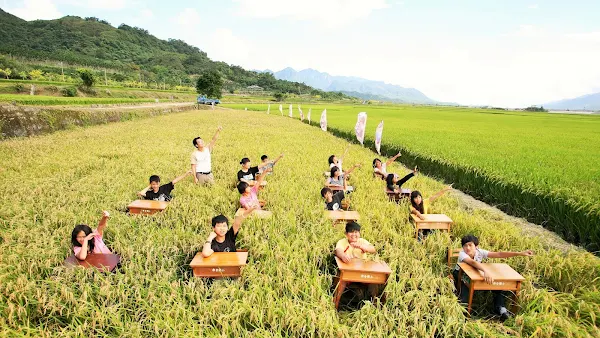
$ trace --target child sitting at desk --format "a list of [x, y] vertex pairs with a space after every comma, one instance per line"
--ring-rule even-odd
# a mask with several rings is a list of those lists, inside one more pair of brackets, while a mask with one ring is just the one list
[[340, 170], [341, 172], [342, 168], [342, 165], [343, 159], [346, 155], [349, 150], [350, 145], [348, 145], [345, 150], [341, 158], [338, 159], [335, 155], [331, 155], [328, 159], [328, 161], [330, 169], [331, 169], [335, 166], [337, 166]]
[[258, 179], [255, 185], [251, 187], [248, 183], [244, 182], [238, 182], [237, 188], [240, 194], [240, 203], [243, 209], [249, 210], [256, 206], [260, 211], [261, 207], [260, 201], [258, 199], [257, 194], [264, 177], [267, 173], [272, 171], [272, 168], [267, 168], [262, 175], [257, 175]]
[[240, 228], [244, 219], [253, 212], [257, 208], [251, 208], [235, 218], [232, 228], [228, 228], [228, 219], [224, 215], [220, 215], [213, 217], [212, 222], [213, 231], [209, 235], [203, 246], [202, 252], [202, 256], [206, 258], [210, 256], [215, 252], [236, 252], [236, 238]]
[[440, 197], [447, 191], [452, 190], [452, 184], [428, 198], [424, 199], [419, 191], [412, 191], [410, 195], [410, 201], [411, 203], [410, 208], [410, 212], [418, 217], [423, 220], [425, 219], [424, 214], [429, 214], [429, 208], [432, 202], [436, 199]]
[[345, 263], [349, 263], [354, 258], [365, 259], [367, 258], [366, 253], [376, 253], [376, 248], [365, 239], [360, 237], [360, 230], [361, 228], [359, 224], [355, 222], [346, 223], [345, 232], [346, 237], [338, 241], [335, 248], [335, 255]]
[[374, 171], [373, 173], [375, 177], [379, 177], [383, 180], [385, 180], [388, 174], [387, 171], [387, 166], [391, 165], [400, 155], [401, 157], [401, 153], [399, 152], [398, 154], [391, 158], [385, 163], [382, 163], [380, 159], [376, 157], [373, 161], [373, 165]]
[[103, 231], [106, 226], [107, 221], [110, 216], [109, 211], [103, 211], [101, 220], [100, 220], [97, 228], [94, 232], [88, 225], [82, 224], [77, 225], [73, 230], [71, 236], [74, 254], [78, 260], [86, 260], [88, 253], [108, 254], [112, 253], [104, 243], [103, 240]]
[[[493, 279], [484, 266], [480, 264], [484, 259], [491, 258], [506, 258], [518, 256], [532, 256], [533, 252], [530, 250], [519, 252], [494, 252], [481, 249], [478, 247], [479, 243], [478, 238], [473, 235], [466, 235], [461, 240], [462, 249], [459, 254], [457, 263], [453, 272], [454, 280], [460, 287], [458, 291], [461, 302], [468, 303], [469, 292], [468, 288], [465, 284], [458, 280], [458, 275], [460, 268], [458, 264], [464, 262], [483, 272], [483, 276], [486, 282], [490, 284], [493, 283]], [[505, 306], [505, 302], [508, 292], [504, 291], [492, 291], [494, 298], [494, 310], [500, 317], [502, 321], [507, 320], [510, 316]]]
[[411, 178], [418, 174], [418, 169], [419, 168], [415, 167], [412, 172], [400, 179], [398, 175], [391, 173], [386, 176], [386, 185], [388, 192], [402, 193], [401, 186]]
[[[341, 187], [345, 185], [344, 181], [346, 180], [346, 176], [347, 178], [353, 170], [361, 166], [360, 164], [355, 164], [351, 169], [347, 171], [342, 173], [342, 172], [337, 166], [331, 167], [330, 177], [326, 178], [325, 185], [330, 186]], [[343, 189], [345, 190], [354, 191], [353, 187], [350, 186]]]
[[137, 193], [138, 196], [143, 198], [146, 200], [164, 201], [168, 202], [172, 200], [171, 192], [174, 188], [174, 185], [192, 173], [191, 169], [184, 174], [174, 179], [170, 182], [164, 185], [160, 185], [160, 178], [158, 175], [154, 175], [150, 176], [149, 181], [150, 185], [143, 190]]
[[270, 161], [267, 155], [262, 155], [261, 157], [261, 161], [264, 165], [263, 167], [259, 167], [259, 174], [262, 174], [265, 169], [268, 168], [273, 168], [278, 161], [285, 155], [282, 152], [274, 161]]
[[322, 188], [321, 194], [325, 201], [325, 206], [326, 210], [336, 211], [342, 209], [342, 201], [345, 197], [345, 192], [347, 188], [346, 179], [343, 179], [343, 190], [339, 190], [334, 193], [331, 188], [327, 187]]

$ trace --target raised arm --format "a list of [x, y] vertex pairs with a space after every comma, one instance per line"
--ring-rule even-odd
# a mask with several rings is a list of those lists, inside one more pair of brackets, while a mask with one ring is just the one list
[[344, 158], [347, 154], [349, 150], [350, 146], [350, 144], [348, 144], [344, 151], [343, 155], [341, 156], [339, 160], [342, 161], [343, 161]]
[[219, 126], [209, 145], [208, 146], [211, 151], [213, 149], [219, 134], [222, 129], [222, 126]]
[[343, 188], [345, 192], [347, 189], [347, 175], [344, 175], [343, 184]]
[[530, 250], [524, 250], [526, 251], [518, 252], [488, 252], [488, 258], [508, 258], [518, 256], [532, 256], [533, 252]]
[[362, 166], [362, 164], [358, 163], [356, 164], [348, 170], [344, 172], [344, 176], [346, 176], [352, 173], [352, 171], [353, 171], [357, 168]]
[[272, 171], [272, 168], [266, 168], [268, 169], [264, 170], [262, 174], [258, 174], [257, 176], [256, 185], [260, 186], [262, 182], [267, 174], [268, 173]]
[[440, 197], [446, 192], [452, 189], [452, 185], [449, 185], [449, 186], [441, 190], [435, 194], [430, 197], [429, 196], [429, 201], [432, 202], [436, 199]]
[[100, 219], [96, 232], [101, 236], [103, 236], [103, 231], [107, 224], [108, 219], [110, 216], [109, 212], [105, 210], [104, 209], [102, 216], [101, 221]]
[[175, 178], [171, 181], [172, 184], [176, 184], [177, 183], [189, 175], [193, 174], [192, 173], [191, 169], [184, 174]]
[[273, 161], [273, 165], [275, 165], [282, 157], [283, 159], [284, 154], [283, 153], [281, 154]]
[[391, 165], [397, 158], [401, 156], [401, 154], [402, 153], [398, 152], [399, 153], [387, 160], [386, 165]]
[[203, 246], [202, 252], [202, 256], [206, 258], [207, 257], [211, 256], [214, 252], [211, 247], [211, 242], [212, 244], [213, 239], [217, 237], [216, 233], [213, 231], [212, 231], [207, 238]]
[[247, 218], [253, 211], [258, 209], [258, 207], [253, 205], [250, 209], [246, 209], [240, 216], [236, 217], [232, 226], [233, 228], [234, 234], [237, 234], [245, 218]]
[[149, 184], [146, 188], [137, 193], [138, 196], [141, 197], [146, 197], [146, 194], [147, 192], [151, 187]]

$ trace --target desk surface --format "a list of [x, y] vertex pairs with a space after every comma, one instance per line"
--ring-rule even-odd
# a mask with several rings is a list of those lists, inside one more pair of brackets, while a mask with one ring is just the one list
[[367, 261], [357, 258], [352, 259], [350, 263], [345, 263], [340, 259], [337, 256], [335, 257], [338, 268], [342, 271], [354, 271], [365, 272], [378, 273], [391, 274], [391, 270], [388, 265], [384, 262]]
[[[494, 280], [511, 281], [522, 281], [526, 279], [513, 269], [507, 264], [503, 263], [480, 263], [487, 268]], [[467, 274], [472, 281], [484, 281], [482, 274], [483, 273], [470, 265], [466, 263], [459, 263], [460, 268]]]
[[101, 269], [107, 269], [111, 271], [119, 264], [120, 260], [120, 256], [113, 254], [105, 254], [89, 253], [84, 261], [80, 260], [74, 255], [69, 256], [65, 261], [64, 264], [69, 267], [80, 266], [87, 268], [93, 267]]
[[247, 261], [248, 253], [247, 251], [245, 252], [215, 252], [210, 256], [206, 258], [203, 257], [201, 252], [198, 252], [190, 263], [190, 267], [220, 267], [245, 266]]
[[454, 222], [447, 216], [443, 214], [424, 214], [422, 215], [426, 217], [425, 218], [424, 220], [413, 214], [410, 214], [414, 222], [425, 223], [450, 223]]
[[136, 200], [134, 201], [128, 205], [128, 208], [140, 208], [147, 209], [160, 210], [164, 210], [169, 204], [169, 202], [160, 201], [148, 200]]
[[358, 220], [360, 219], [360, 215], [357, 211], [353, 211], [337, 210], [336, 211], [326, 210], [325, 213], [326, 217], [333, 220]]

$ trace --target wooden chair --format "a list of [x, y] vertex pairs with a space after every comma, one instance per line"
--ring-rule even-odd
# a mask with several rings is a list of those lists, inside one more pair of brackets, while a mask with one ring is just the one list
[[[452, 282], [453, 281], [457, 289], [457, 291], [459, 286], [458, 281], [455, 281], [453, 276], [452, 271], [453, 266], [452, 265], [454, 260], [454, 264], [456, 264], [457, 259], [462, 249], [450, 248], [448, 249], [447, 258], [447, 262], [449, 274], [448, 275], [448, 276]], [[453, 259], [456, 258], [456, 261]]]

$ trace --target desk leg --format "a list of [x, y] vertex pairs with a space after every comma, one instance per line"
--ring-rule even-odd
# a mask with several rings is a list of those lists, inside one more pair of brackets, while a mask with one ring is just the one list
[[468, 307], [468, 311], [469, 315], [471, 314], [472, 304], [474, 293], [474, 287], [475, 283], [472, 281], [471, 280], [469, 287], [469, 294]]
[[517, 284], [516, 290], [515, 290], [513, 302], [512, 309], [513, 314], [516, 314], [517, 308], [517, 300], [518, 296], [521, 286], [521, 281], [518, 281]]
[[344, 290], [347, 284], [347, 282], [342, 280], [340, 276], [340, 279], [336, 288], [336, 290], [334, 298], [334, 302], [336, 310], [338, 309], [340, 300]]
[[415, 222], [415, 239], [419, 240], [418, 239], [419, 228], [418, 223]]

